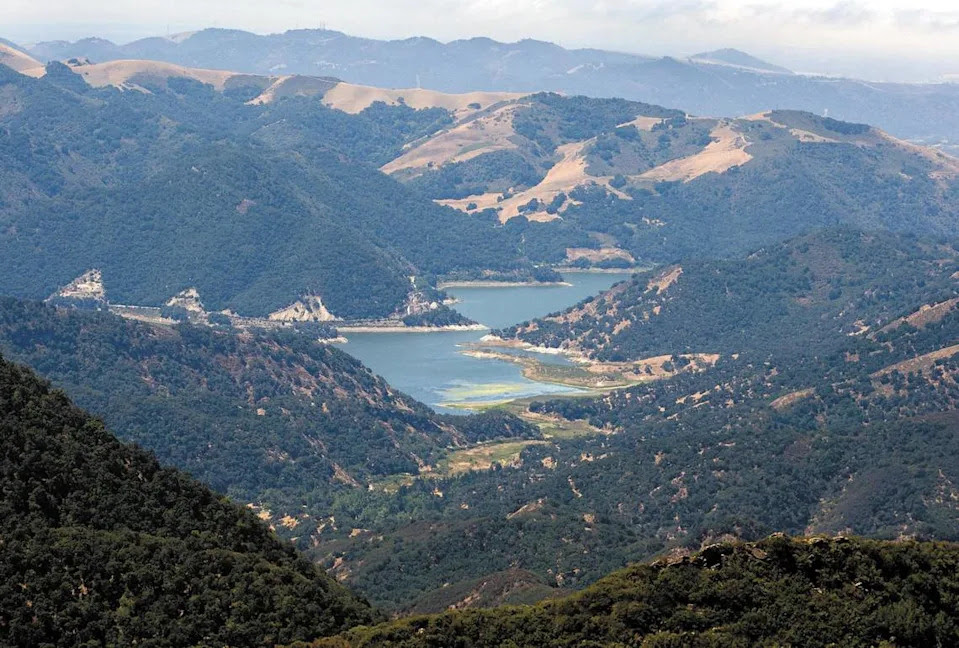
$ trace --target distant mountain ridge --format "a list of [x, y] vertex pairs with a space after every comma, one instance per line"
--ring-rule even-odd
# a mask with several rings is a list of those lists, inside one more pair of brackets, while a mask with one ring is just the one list
[[709, 63], [721, 65], [727, 65], [752, 70], [782, 74], [794, 74], [790, 69], [769, 63], [740, 50], [729, 48], [694, 54], [690, 59], [695, 62]]
[[73, 43], [58, 41], [35, 44], [29, 53], [43, 61], [85, 56], [95, 61], [131, 58], [162, 60], [193, 67], [209, 67], [261, 74], [297, 74], [335, 76], [354, 83], [384, 87], [423, 87], [449, 92], [492, 90], [525, 92], [550, 91], [599, 97], [619, 97], [683, 109], [690, 113], [718, 117], [734, 117], [775, 108], [805, 110], [847, 120], [872, 123], [900, 137], [926, 141], [959, 143], [959, 85], [866, 83], [857, 80], [797, 75], [734, 50], [717, 50], [682, 60], [670, 57], [653, 57], [591, 49], [569, 50], [548, 42], [528, 40], [505, 44], [483, 37], [444, 43], [424, 37], [388, 41], [360, 38], [329, 30], [297, 30], [261, 36], [237, 30], [207, 29], [176, 38], [147, 38], [121, 46], [102, 39], [86, 39]]

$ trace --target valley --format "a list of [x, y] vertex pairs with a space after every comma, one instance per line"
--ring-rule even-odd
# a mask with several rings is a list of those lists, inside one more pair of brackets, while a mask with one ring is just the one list
[[891, 84], [800, 74], [732, 48], [664, 58], [522, 41], [358, 38], [323, 28], [268, 34], [214, 28], [117, 44], [101, 39], [0, 45], [0, 645], [289, 648], [415, 647], [728, 648], [775, 646], [916, 648], [959, 645], [959, 162], [946, 152], [959, 138], [959, 83]]

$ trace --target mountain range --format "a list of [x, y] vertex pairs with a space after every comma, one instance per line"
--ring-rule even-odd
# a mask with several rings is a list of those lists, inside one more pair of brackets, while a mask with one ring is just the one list
[[37, 300], [60, 292], [91, 271], [100, 276], [99, 299], [117, 305], [161, 307], [189, 293], [203, 312], [267, 319], [387, 320], [429, 324], [461, 323], [434, 288], [440, 279], [500, 278], [556, 280], [549, 265], [624, 266], [667, 262], [694, 254], [723, 257], [820, 227], [838, 224], [956, 237], [955, 199], [959, 162], [945, 154], [901, 141], [875, 128], [794, 111], [768, 111], [738, 119], [693, 118], [679, 110], [619, 99], [479, 92], [461, 95], [357, 86], [326, 77], [267, 77], [136, 60], [97, 64], [73, 59], [48, 65], [39, 79], [1, 67], [5, 107], [0, 117], [0, 154], [6, 162], [0, 180], [0, 250], [10, 263], [1, 267], [0, 291]]
[[[0, 642], [21, 645], [571, 646], [954, 645], [958, 635], [959, 485], [959, 159], [902, 138], [951, 138], [959, 120], [954, 86], [878, 85], [800, 75], [732, 49], [676, 60], [559, 47], [535, 41], [372, 41], [323, 30], [267, 35], [208, 30], [119, 46], [98, 39], [23, 47], [0, 41], [0, 546]], [[578, 388], [576, 393], [482, 405], [470, 416], [441, 415], [405, 394], [337, 347], [338, 328], [439, 329], [467, 324], [441, 286], [450, 281], [557, 283], [570, 268], [632, 272], [612, 288], [560, 311], [490, 332], [463, 350], [476, 358], [518, 363], [526, 377]]]
[[533, 40], [504, 43], [481, 37], [444, 43], [422, 37], [384, 41], [356, 37], [330, 30], [296, 30], [263, 36], [235, 30], [207, 29], [170, 38], [147, 38], [120, 46], [96, 37], [71, 43], [58, 41], [33, 44], [28, 52], [41, 61], [86, 57], [94, 61], [150, 58], [186, 66], [234, 70], [247, 73], [334, 76], [354, 83], [391, 88], [425, 88], [456, 93], [480, 90], [523, 92], [550, 91], [567, 94], [623, 98], [679, 108], [692, 114], [713, 117], [734, 117], [774, 109], [799, 109], [840, 119], [872, 123], [900, 137], [935, 144], [955, 145], [959, 140], [959, 86], [952, 84], [875, 83], [852, 79], [796, 74], [737, 51], [723, 50], [699, 54], [688, 59], [636, 55], [593, 49], [566, 49], [551, 43]]

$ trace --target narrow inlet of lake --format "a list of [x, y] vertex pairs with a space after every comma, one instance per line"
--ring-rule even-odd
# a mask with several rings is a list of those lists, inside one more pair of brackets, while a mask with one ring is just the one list
[[[484, 331], [430, 333], [353, 333], [348, 335], [349, 342], [341, 347], [383, 377], [394, 387], [444, 413], [464, 413], [463, 405], [487, 403], [547, 394], [576, 392], [574, 388], [530, 380], [524, 377], [518, 364], [496, 359], [473, 358], [462, 353], [465, 346], [479, 341]], [[627, 274], [603, 273], [565, 273], [566, 286], [459, 287], [446, 290], [459, 301], [454, 307], [466, 316], [493, 329], [505, 327], [562, 310], [627, 278]], [[563, 357], [543, 356], [544, 361], [564, 362]]]

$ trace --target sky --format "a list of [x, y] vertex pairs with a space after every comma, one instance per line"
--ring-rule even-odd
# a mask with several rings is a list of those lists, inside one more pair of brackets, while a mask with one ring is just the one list
[[288, 29], [324, 27], [371, 38], [431, 37], [444, 41], [483, 35], [507, 42], [527, 38], [552, 41], [567, 47], [595, 47], [643, 54], [683, 56], [721, 47], [736, 47], [798, 71], [848, 75], [877, 80], [936, 80], [955, 73], [959, 79], [959, 3], [955, 0], [798, 0], [791, 2], [767, 0], [185, 0], [43, 0], [0, 0], [0, 36], [20, 43], [97, 36], [120, 42], [211, 27], [236, 28], [261, 33], [281, 32]]

